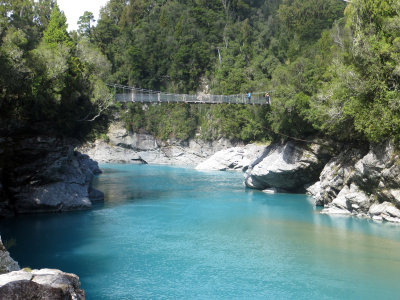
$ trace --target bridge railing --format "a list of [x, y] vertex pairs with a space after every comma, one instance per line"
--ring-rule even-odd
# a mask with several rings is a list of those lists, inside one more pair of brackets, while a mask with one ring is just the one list
[[216, 104], [222, 103], [235, 104], [266, 104], [264, 93], [252, 93], [251, 100], [248, 99], [247, 94], [225, 95], [195, 94], [197, 95], [189, 94], [175, 94], [143, 89], [118, 85], [109, 85], [115, 89], [115, 100], [119, 102], [128, 102], [151, 103], [174, 103], [178, 102], [183, 103], [193, 103]]

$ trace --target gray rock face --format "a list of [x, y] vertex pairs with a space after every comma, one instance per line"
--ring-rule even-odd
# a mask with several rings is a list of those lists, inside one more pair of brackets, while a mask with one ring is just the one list
[[325, 206], [322, 212], [328, 214], [339, 213], [356, 215], [362, 217], [368, 217], [378, 220], [385, 220], [393, 222], [400, 222], [400, 156], [398, 152], [390, 142], [384, 145], [374, 146], [368, 151], [354, 150], [347, 150], [331, 160], [325, 167], [320, 176], [320, 181], [315, 184], [308, 189], [308, 193], [316, 200], [316, 205]]
[[300, 192], [305, 190], [305, 186], [315, 182], [319, 175], [325, 164], [331, 156], [331, 152], [325, 147], [315, 144], [307, 145], [291, 142], [284, 144], [272, 144], [266, 148], [263, 154], [251, 164], [245, 175], [245, 183], [248, 187], [262, 190], [273, 189], [279, 191]]
[[7, 250], [4, 246], [0, 236], [0, 274], [2, 274], [7, 273], [12, 271], [16, 271], [20, 269], [18, 263], [11, 258], [8, 251]]
[[251, 163], [253, 161], [262, 154], [266, 146], [250, 144], [242, 147], [234, 147], [219, 151], [205, 161], [197, 165], [196, 168], [198, 170], [218, 170], [222, 171], [229, 170], [246, 170]]
[[148, 151], [157, 149], [159, 146], [155, 138], [151, 135], [142, 133], [143, 134], [134, 133], [130, 133], [125, 129], [121, 123], [115, 123], [110, 125], [108, 136], [111, 144], [117, 146], [138, 151]]
[[321, 206], [330, 203], [333, 199], [337, 197], [339, 193], [343, 188], [345, 184], [353, 173], [355, 163], [365, 155], [365, 151], [353, 149], [349, 149], [342, 152], [337, 156], [331, 159], [326, 165], [322, 171], [318, 182], [308, 188], [307, 191], [316, 200], [316, 205]]
[[147, 162], [139, 156], [137, 152], [131, 149], [123, 147], [111, 145], [108, 144], [103, 141], [97, 140], [93, 145], [89, 145], [79, 149], [81, 151], [82, 151], [98, 162], [101, 163], [121, 163], [142, 164], [146, 164]]
[[189, 141], [185, 141], [169, 140], [164, 142], [158, 141], [151, 135], [142, 133], [130, 133], [124, 128], [121, 123], [116, 123], [110, 126], [108, 134], [109, 144], [99, 140], [92, 144], [80, 148], [79, 151], [87, 154], [95, 160], [101, 163], [140, 163], [180, 165], [191, 166], [195, 166], [208, 158], [216, 152], [234, 146], [231, 142], [225, 139], [209, 142], [193, 139]]
[[0, 275], [0, 298], [5, 300], [24, 299], [44, 299], [48, 300], [69, 299], [77, 300], [80, 299], [85, 299], [85, 293], [80, 287], [79, 277], [74, 274], [65, 273], [59, 270], [51, 269], [42, 269], [40, 270], [25, 271], [27, 270], [14, 271], [6, 274]]
[[99, 191], [95, 192], [91, 185], [93, 176], [101, 172], [96, 162], [92, 160], [87, 156], [75, 151], [70, 142], [50, 137], [38, 137], [34, 138], [22, 138], [10, 140], [10, 147], [13, 152], [4, 159], [3, 178], [8, 178], [4, 186], [7, 191], [7, 199], [1, 199], [0, 213], [4, 215], [8, 211], [22, 213], [55, 212], [90, 208], [92, 204], [89, 195], [96, 194], [96, 201], [101, 198]]
[[211, 142], [193, 139], [186, 142], [170, 140], [166, 142], [160, 143], [160, 148], [150, 151], [141, 151], [137, 153], [149, 163], [156, 164], [182, 165], [183, 166], [195, 166], [204, 161], [218, 151], [234, 146], [231, 142], [225, 139], [216, 140]]

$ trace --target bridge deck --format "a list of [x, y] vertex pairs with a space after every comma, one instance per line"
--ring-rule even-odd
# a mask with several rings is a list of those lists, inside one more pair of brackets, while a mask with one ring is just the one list
[[246, 94], [228, 95], [217, 95], [199, 94], [195, 95], [183, 94], [174, 94], [155, 91], [142, 89], [116, 85], [109, 85], [120, 91], [122, 90], [122, 93], [115, 93], [116, 101], [125, 103], [128, 102], [151, 103], [186, 103], [209, 104], [220, 104], [224, 103], [233, 104], [254, 104], [260, 105], [267, 104], [263, 93], [256, 93], [252, 94], [250, 102]]

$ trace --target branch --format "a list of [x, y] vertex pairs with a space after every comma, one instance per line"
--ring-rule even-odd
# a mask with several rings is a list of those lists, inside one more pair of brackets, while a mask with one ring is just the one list
[[[103, 103], [98, 105], [99, 110], [97, 114], [93, 117], [90, 119], [88, 119], [91, 112], [90, 112], [82, 119], [76, 121], [80, 122], [92, 122], [96, 120], [101, 114], [109, 108], [112, 103], [112, 101], [110, 101], [111, 97], [110, 97]], [[103, 104], [106, 103], [106, 105], [105, 106], [101, 105]]]

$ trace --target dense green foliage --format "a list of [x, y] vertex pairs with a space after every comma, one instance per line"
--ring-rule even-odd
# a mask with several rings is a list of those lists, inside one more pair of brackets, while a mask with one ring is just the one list
[[[152, 0], [130, 1], [110, 0], [101, 13], [100, 19], [91, 37], [113, 64], [112, 80], [122, 84], [139, 86], [145, 88], [180, 93], [193, 93], [200, 91], [217, 94], [228, 94], [243, 93], [249, 90], [258, 91], [274, 90], [274, 100], [287, 99], [283, 106], [273, 106], [272, 110], [266, 107], [221, 106], [184, 109], [177, 104], [162, 108], [151, 107], [147, 110], [131, 109], [124, 113], [127, 126], [135, 130], [144, 129], [162, 138], [174, 136], [188, 137], [196, 134], [202, 138], [213, 139], [221, 136], [247, 141], [269, 139], [272, 131], [301, 135], [316, 131], [300, 110], [309, 107], [308, 98], [317, 90], [318, 78], [325, 66], [321, 58], [321, 66], [313, 67], [313, 54], [319, 50], [314, 47], [323, 31], [330, 28], [336, 19], [343, 17], [344, 3], [337, 0], [308, 0], [304, 1], [278, 0], [263, 1], [259, 0], [210, 0], [174, 1]], [[307, 74], [298, 73], [305, 63], [310, 69]], [[155, 122], [150, 116], [158, 121], [161, 129], [148, 125]], [[294, 82], [283, 86], [282, 77]], [[171, 120], [172, 115], [182, 117]], [[300, 63], [295, 61], [299, 58], [303, 59]], [[297, 75], [304, 77], [296, 80]], [[180, 122], [179, 126], [171, 125]]]
[[269, 109], [267, 106], [262, 107], [246, 105], [237, 105], [221, 104], [217, 105], [197, 104], [168, 104], [144, 106], [139, 103], [129, 103], [127, 107], [122, 110], [121, 116], [128, 130], [136, 132], [144, 130], [163, 140], [174, 138], [185, 140], [196, 135], [199, 138], [205, 140], [212, 140], [220, 137], [224, 137], [232, 140], [249, 142], [250, 141], [260, 141], [265, 140], [266, 136], [265, 129], [268, 128], [267, 124], [266, 115]]
[[197, 93], [229, 94], [270, 91], [272, 106], [212, 105], [192, 105], [178, 104], [142, 106], [136, 104], [120, 108], [120, 113], [127, 127], [136, 131], [144, 130], [164, 139], [175, 137], [181, 139], [197, 136], [206, 139], [224, 137], [246, 141], [262, 140], [284, 135], [295, 137], [318, 135], [344, 141], [379, 142], [388, 139], [400, 139], [400, 93], [399, 89], [400, 69], [400, 5], [398, 0], [353, 0], [349, 3], [339, 0], [111, 0], [102, 10], [97, 25], [93, 25], [93, 13], [82, 12], [78, 33], [68, 34], [65, 25], [65, 17], [51, 0], [6, 0], [0, 4], [0, 62], [1, 116], [23, 120], [46, 120], [64, 131], [77, 132], [85, 128], [87, 121], [97, 118], [107, 108], [110, 95], [105, 85], [105, 81], [151, 89], [179, 93]]
[[30, 0], [8, 0], [0, 2], [0, 114], [2, 126], [13, 124], [27, 128], [39, 130], [40, 133], [59, 134], [81, 138], [87, 136], [93, 128], [102, 125], [100, 114], [108, 104], [111, 95], [105, 85], [106, 78], [110, 72], [110, 65], [106, 58], [93, 45], [88, 43], [84, 38], [73, 40], [67, 31], [66, 19], [64, 14], [53, 1], [49, 0], [34, 1]]

